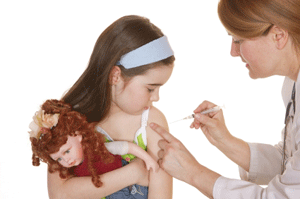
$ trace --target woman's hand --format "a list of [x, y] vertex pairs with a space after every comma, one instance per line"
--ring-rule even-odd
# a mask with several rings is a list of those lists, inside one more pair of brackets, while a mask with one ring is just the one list
[[173, 136], [168, 132], [158, 125], [152, 122], [149, 126], [165, 139], [158, 142], [158, 146], [162, 149], [158, 151], [158, 156], [159, 158], [158, 162], [161, 168], [163, 169], [172, 176], [178, 179], [186, 182], [191, 184], [192, 179], [194, 173], [198, 170], [199, 164], [193, 156], [180, 141]]
[[245, 170], [249, 172], [250, 160], [250, 148], [246, 142], [231, 135], [226, 126], [225, 123], [222, 110], [215, 112], [210, 113], [206, 115], [201, 114], [202, 111], [215, 107], [217, 105], [207, 101], [202, 102], [194, 111], [195, 115], [194, 120], [190, 127], [197, 129], [201, 128], [202, 131], [211, 144], [217, 147], [221, 151], [230, 159]]
[[134, 172], [137, 176], [137, 180], [136, 184], [143, 186], [148, 186], [149, 184], [149, 171], [148, 171], [144, 162], [144, 161], [139, 158], [135, 158], [135, 159], [131, 161], [130, 165], [134, 165], [134, 169], [133, 174]]
[[189, 184], [195, 187], [209, 198], [212, 198], [213, 189], [215, 181], [219, 178], [220, 175], [199, 164], [193, 156], [180, 141], [173, 136], [168, 132], [158, 125], [154, 123], [150, 123], [150, 127], [160, 135], [162, 136], [164, 140], [159, 140], [158, 145], [162, 149], [158, 151], [158, 157], [160, 158], [158, 162], [161, 168], [163, 169], [172, 176]]
[[202, 131], [211, 144], [215, 145], [213, 146], [217, 146], [220, 144], [225, 142], [232, 137], [227, 128], [225, 124], [225, 123], [222, 110], [220, 110], [216, 112], [212, 112], [206, 115], [201, 114], [202, 111], [215, 107], [216, 105], [210, 102], [206, 101], [205, 101], [199, 105], [194, 111], [195, 115], [194, 120], [190, 127], [193, 128], [197, 129], [201, 128]]

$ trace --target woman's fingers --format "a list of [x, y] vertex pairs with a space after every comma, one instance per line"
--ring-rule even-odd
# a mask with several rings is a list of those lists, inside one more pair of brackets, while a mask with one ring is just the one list
[[167, 142], [172, 142], [175, 138], [175, 140], [177, 139], [168, 132], [160, 126], [158, 124], [154, 123], [150, 123], [150, 127], [156, 132], [164, 138]]
[[194, 113], [199, 113], [205, 110], [215, 107], [216, 105], [208, 101], [203, 101], [194, 111]]

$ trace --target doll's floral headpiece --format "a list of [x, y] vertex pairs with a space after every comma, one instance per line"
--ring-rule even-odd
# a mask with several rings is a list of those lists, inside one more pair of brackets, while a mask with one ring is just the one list
[[47, 128], [50, 129], [56, 126], [58, 122], [59, 116], [61, 114], [45, 114], [45, 111], [41, 109], [42, 110], [37, 111], [33, 117], [33, 121], [30, 123], [29, 127], [31, 130], [29, 133], [31, 138], [32, 137], [33, 137], [39, 140], [40, 139], [42, 135], [43, 129]]

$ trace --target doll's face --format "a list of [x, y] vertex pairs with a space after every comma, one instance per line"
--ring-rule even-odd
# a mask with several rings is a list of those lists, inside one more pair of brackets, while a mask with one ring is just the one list
[[67, 140], [66, 144], [62, 145], [60, 148], [58, 152], [51, 154], [50, 155], [51, 158], [56, 161], [64, 167], [69, 168], [74, 166], [78, 166], [82, 162], [84, 158], [83, 151], [81, 143], [82, 137], [81, 135], [76, 135], [78, 136], [68, 136], [68, 140]]

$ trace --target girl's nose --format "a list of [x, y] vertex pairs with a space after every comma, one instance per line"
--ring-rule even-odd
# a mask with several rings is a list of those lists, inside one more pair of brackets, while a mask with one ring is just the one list
[[155, 90], [152, 94], [150, 100], [151, 101], [155, 101], [153, 102], [159, 101], [159, 89], [155, 89]]
[[240, 56], [240, 44], [236, 43], [235, 44], [233, 40], [232, 39], [231, 47], [231, 51], [230, 52], [231, 56], [236, 57], [236, 56]]

